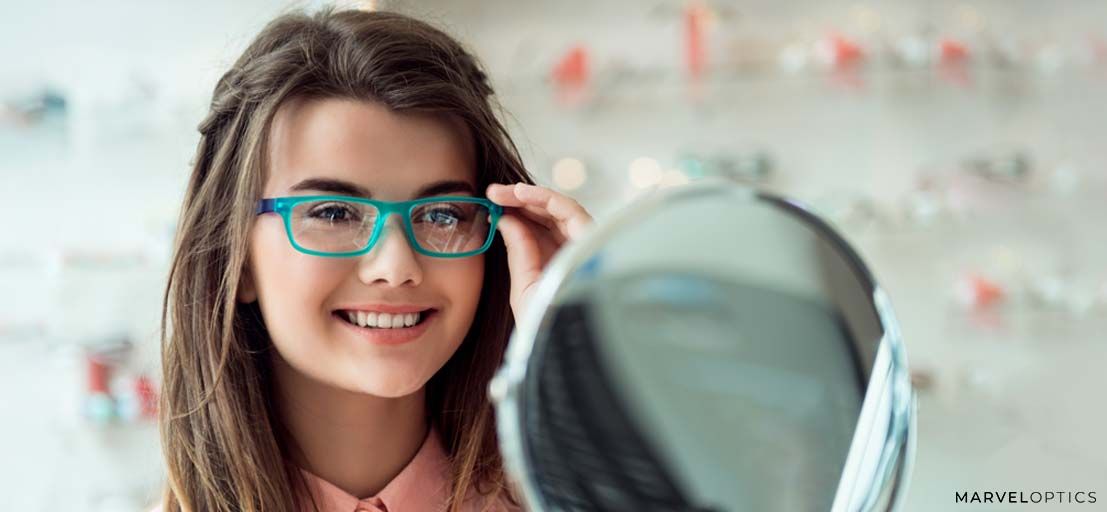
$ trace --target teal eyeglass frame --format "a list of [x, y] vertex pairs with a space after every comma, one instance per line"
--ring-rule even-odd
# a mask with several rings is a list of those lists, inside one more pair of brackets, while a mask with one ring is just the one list
[[[503, 207], [485, 198], [465, 196], [437, 196], [405, 201], [385, 201], [349, 196], [326, 195], [267, 198], [259, 200], [255, 214], [278, 213], [282, 218], [289, 242], [297, 251], [315, 256], [341, 258], [358, 256], [367, 254], [376, 244], [390, 215], [395, 214], [402, 216], [405, 236], [413, 249], [420, 254], [438, 258], [462, 258], [484, 253], [491, 245], [495, 236], [497, 223], [503, 212]], [[380, 213], [375, 222], [372, 233], [365, 247], [361, 250], [335, 253], [311, 250], [301, 246], [297, 243], [292, 232], [292, 221], [290, 217], [293, 207], [299, 203], [320, 200], [331, 200], [367, 204], [374, 206]], [[411, 211], [419, 205], [444, 201], [477, 203], [486, 206], [490, 212], [489, 233], [483, 245], [476, 250], [460, 253], [442, 253], [425, 250], [415, 239], [411, 218]]]

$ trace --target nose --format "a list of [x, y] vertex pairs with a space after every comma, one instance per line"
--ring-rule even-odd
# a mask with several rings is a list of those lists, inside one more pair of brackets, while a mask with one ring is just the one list
[[418, 286], [423, 279], [422, 269], [416, 253], [410, 245], [405, 235], [401, 217], [393, 215], [387, 218], [377, 241], [367, 254], [361, 257], [358, 266], [358, 276], [361, 281], [367, 284], [382, 282], [394, 287], [403, 286]]

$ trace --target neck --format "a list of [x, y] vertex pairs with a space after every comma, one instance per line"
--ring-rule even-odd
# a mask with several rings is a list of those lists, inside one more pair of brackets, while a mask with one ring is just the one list
[[359, 499], [376, 495], [409, 463], [422, 445], [429, 428], [424, 409], [425, 388], [404, 397], [386, 398], [345, 390], [311, 378], [299, 372], [278, 355], [273, 358], [275, 393], [282, 421], [297, 445], [300, 453], [292, 453], [293, 459], [298, 465]]

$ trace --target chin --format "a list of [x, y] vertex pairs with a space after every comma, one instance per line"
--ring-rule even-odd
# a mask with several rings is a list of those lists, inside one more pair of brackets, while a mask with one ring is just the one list
[[406, 396], [421, 390], [429, 379], [413, 379], [411, 370], [394, 375], [387, 375], [391, 372], [381, 372], [371, 378], [348, 382], [347, 389], [351, 391], [368, 394], [384, 398], [398, 398]]

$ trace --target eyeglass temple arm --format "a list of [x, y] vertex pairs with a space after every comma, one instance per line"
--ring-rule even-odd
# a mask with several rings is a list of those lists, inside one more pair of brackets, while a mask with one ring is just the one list
[[260, 214], [272, 212], [276, 211], [276, 199], [261, 199], [258, 203], [255, 213]]

